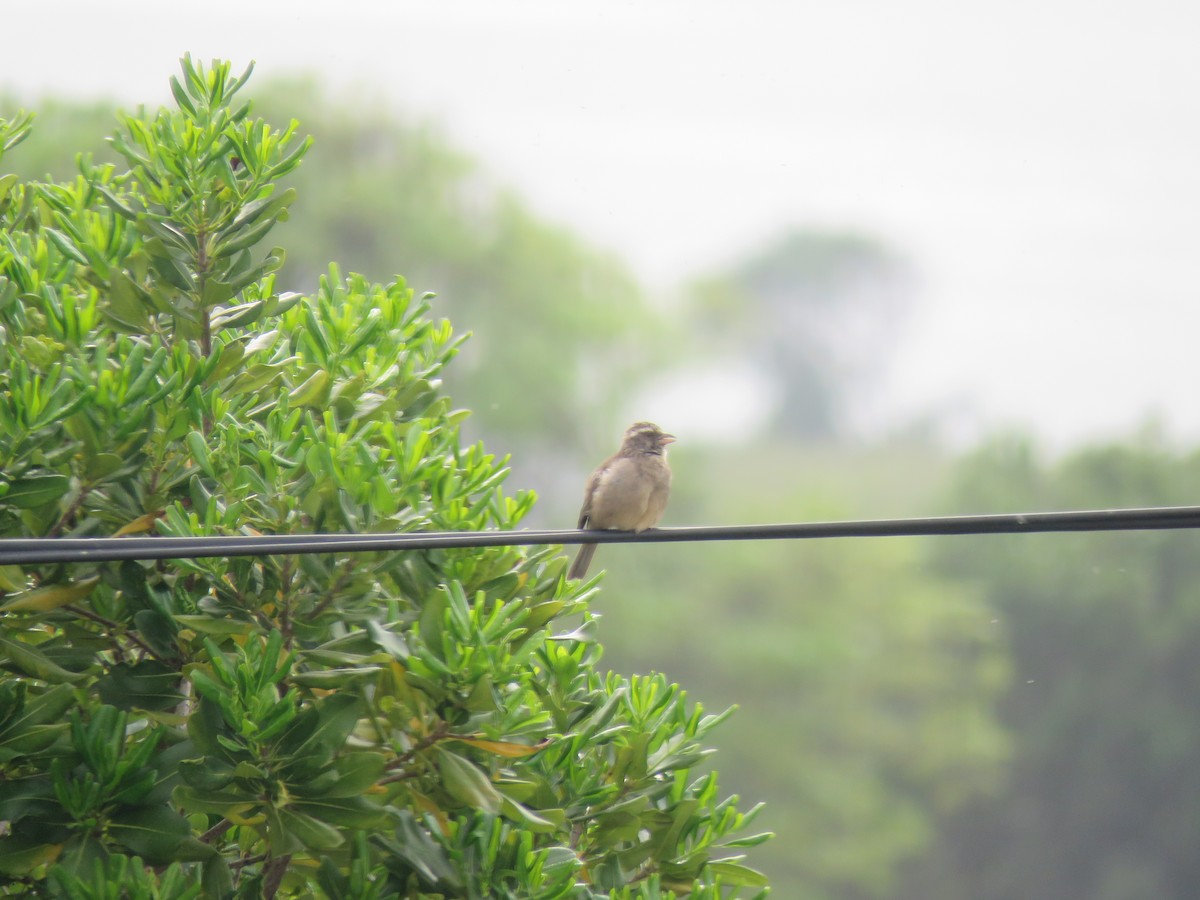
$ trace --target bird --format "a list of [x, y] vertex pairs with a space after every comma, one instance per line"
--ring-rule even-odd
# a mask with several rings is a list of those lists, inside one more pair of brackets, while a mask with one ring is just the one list
[[[633, 424], [625, 431], [620, 449], [597, 468], [588, 479], [578, 525], [581, 530], [622, 530], [640, 532], [655, 526], [662, 517], [669, 495], [672, 474], [667, 461], [667, 446], [677, 439], [651, 422], [641, 421]], [[586, 573], [596, 549], [596, 543], [582, 543], [568, 574], [569, 579], [583, 578]]]

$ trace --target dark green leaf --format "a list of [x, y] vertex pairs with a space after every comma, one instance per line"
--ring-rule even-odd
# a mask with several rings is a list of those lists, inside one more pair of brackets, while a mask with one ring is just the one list
[[215, 814], [225, 816], [246, 814], [259, 803], [255, 796], [232, 791], [197, 790], [185, 785], [179, 785], [173, 792], [173, 798], [176, 804], [186, 811], [198, 813]]
[[253, 245], [266, 236], [276, 223], [276, 219], [270, 215], [261, 219], [252, 225], [231, 229], [227, 236], [217, 244], [214, 254], [216, 258], [226, 257]]
[[109, 836], [128, 850], [151, 862], [165, 862], [175, 858], [173, 854], [192, 830], [188, 820], [167, 806], [127, 809], [114, 816], [110, 822], [108, 832]]
[[62, 850], [62, 844], [47, 844], [37, 840], [31, 840], [15, 834], [0, 839], [0, 873], [11, 876], [24, 876], [41, 866], [55, 862]]
[[70, 489], [70, 480], [67, 476], [55, 473], [26, 475], [8, 483], [8, 491], [0, 496], [0, 503], [22, 508], [34, 508], [54, 502], [61, 498]]
[[[144, 660], [136, 663], [115, 665], [96, 682], [101, 701], [121, 709], [167, 710], [175, 707], [184, 699], [180, 687], [180, 673], [156, 660]], [[146, 611], [148, 615], [157, 617], [157, 613]]]
[[125, 272], [118, 271], [114, 273], [104, 296], [106, 301], [102, 307], [103, 311], [110, 319], [134, 333], [144, 333], [149, 322], [150, 310], [144, 300], [139, 288]]
[[33, 647], [18, 640], [9, 640], [0, 636], [0, 662], [6, 658], [14, 667], [27, 674], [53, 684], [72, 683], [78, 682], [86, 678], [84, 674], [67, 671], [53, 662]]
[[317, 708], [318, 715], [315, 727], [306, 726], [307, 718], [297, 718], [281, 743], [294, 756], [328, 757], [341, 748], [361, 715], [361, 704], [357, 696], [347, 693], [338, 693], [325, 698]]
[[214, 330], [245, 327], [259, 320], [263, 315], [265, 303], [261, 300], [254, 301], [225, 309], [214, 315], [212, 319], [212, 325]]
[[461, 879], [442, 848], [432, 840], [428, 831], [420, 824], [408, 809], [397, 812], [396, 839], [384, 838], [381, 843], [395, 862], [388, 861], [389, 868], [395, 868], [397, 862], [402, 862], [414, 872], [430, 887], [443, 886], [452, 890], [461, 886]]
[[286, 808], [279, 810], [279, 817], [283, 827], [306, 847], [317, 850], [326, 850], [335, 848], [344, 843], [344, 837], [337, 829], [318, 819], [304, 813]]

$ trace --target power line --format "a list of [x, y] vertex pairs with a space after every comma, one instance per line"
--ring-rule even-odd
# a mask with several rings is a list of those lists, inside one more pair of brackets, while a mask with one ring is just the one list
[[661, 528], [640, 532], [562, 530], [400, 533], [396, 534], [324, 534], [179, 537], [57, 538], [0, 539], [0, 565], [89, 562], [330, 553], [376, 552], [548, 544], [674, 542], [748, 540], [786, 540], [855, 537], [1004, 534], [1200, 528], [1200, 506], [909, 518], [789, 524]]

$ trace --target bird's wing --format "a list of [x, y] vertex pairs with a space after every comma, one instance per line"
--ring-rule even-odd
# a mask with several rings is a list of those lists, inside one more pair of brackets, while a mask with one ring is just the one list
[[594, 471], [590, 476], [586, 485], [584, 501], [579, 516], [577, 528], [584, 529], [588, 527], [591, 517], [592, 501], [601, 477], [607, 466], [607, 462]]

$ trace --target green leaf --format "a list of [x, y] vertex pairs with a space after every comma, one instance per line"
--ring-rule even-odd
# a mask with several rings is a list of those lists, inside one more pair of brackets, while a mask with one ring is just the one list
[[175, 622], [182, 627], [202, 634], [217, 635], [247, 635], [256, 629], [253, 622], [223, 618], [216, 618], [205, 615], [181, 614], [173, 616]]
[[304, 299], [304, 296], [295, 292], [284, 292], [276, 296], [272, 296], [268, 301], [266, 314], [270, 316], [280, 316], [296, 306]]
[[597, 624], [595, 620], [589, 620], [570, 632], [562, 634], [556, 634], [548, 636], [548, 640], [561, 641], [572, 641], [588, 643], [597, 641]]
[[232, 328], [244, 327], [257, 321], [264, 315], [265, 301], [261, 300], [256, 300], [222, 310], [214, 314], [211, 321], [212, 327], [216, 331]]
[[12, 187], [18, 183], [18, 176], [12, 173], [0, 176], [0, 203], [2, 203], [11, 191]]
[[368, 620], [367, 625], [367, 630], [373, 641], [381, 648], [400, 661], [406, 660], [411, 653], [402, 635], [389, 630], [374, 620]]
[[330, 377], [329, 372], [320, 368], [301, 384], [295, 387], [289, 394], [289, 401], [292, 406], [301, 406], [322, 405], [327, 402]]
[[435, 843], [426, 829], [419, 824], [412, 812], [403, 808], [396, 813], [397, 825], [395, 839], [385, 838], [380, 841], [389, 853], [405, 863], [431, 886], [444, 885], [452, 889], [461, 886], [461, 879], [442, 847]]
[[32, 725], [19, 732], [0, 737], [0, 762], [9, 762], [20, 757], [40, 754], [55, 744], [67, 731], [69, 724], [64, 722], [56, 724]]
[[0, 637], [0, 658], [6, 657], [13, 666], [27, 674], [53, 684], [68, 683], [77, 683], [87, 678], [85, 674], [70, 672], [57, 665], [34, 648], [20, 641]]
[[175, 851], [191, 832], [191, 826], [187, 819], [167, 806], [128, 809], [119, 813], [110, 820], [108, 831], [109, 836], [128, 850], [152, 863], [169, 861], [174, 858]]
[[266, 216], [251, 226], [231, 228], [227, 236], [218, 243], [213, 255], [217, 258], [227, 257], [256, 243], [268, 234], [278, 220], [272, 216]]
[[280, 363], [259, 363], [251, 366], [240, 374], [230, 386], [230, 392], [236, 394], [245, 394], [263, 391], [275, 382], [282, 380], [285, 370], [284, 366]]
[[85, 468], [84, 473], [88, 482], [94, 485], [104, 480], [124, 466], [127, 462], [119, 454], [105, 452], [89, 457], [85, 461]]
[[83, 833], [77, 833], [63, 845], [59, 863], [66, 871], [75, 874], [83, 874], [95, 871], [95, 867], [102, 864], [108, 855], [103, 845], [98, 838], [91, 834]]
[[203, 866], [202, 883], [205, 896], [211, 898], [221, 898], [234, 896], [232, 873], [228, 861], [222, 856], [218, 854], [205, 861]]
[[326, 690], [341, 688], [360, 682], [373, 680], [382, 667], [375, 665], [344, 667], [321, 669], [293, 673], [290, 677], [290, 681], [301, 686]]
[[259, 802], [257, 798], [233, 791], [196, 790], [187, 785], [177, 785], [172, 794], [172, 798], [177, 805], [189, 812], [221, 815], [226, 817], [244, 815], [257, 806]]
[[197, 110], [191, 98], [186, 91], [177, 76], [172, 75], [170, 79], [170, 86], [174, 97], [179, 107], [187, 112], [193, 117], [197, 117]]
[[202, 792], [213, 792], [223, 790], [238, 777], [238, 767], [217, 757], [210, 756], [200, 759], [182, 759], [179, 764], [179, 773], [188, 786]]
[[55, 473], [26, 475], [8, 483], [8, 491], [0, 497], [0, 503], [26, 509], [42, 506], [56, 501], [66, 494], [70, 487], [70, 480], [68, 476]]
[[345, 838], [336, 828], [309, 815], [284, 808], [279, 811], [279, 819], [285, 829], [306, 847], [317, 850], [327, 850], [335, 848], [344, 843]]
[[48, 844], [34, 838], [25, 838], [14, 834], [0, 839], [0, 874], [17, 877], [27, 875], [41, 866], [53, 863], [63, 851], [63, 844]]
[[138, 611], [134, 616], [134, 625], [139, 635], [155, 654], [162, 658], [169, 658], [177, 655], [179, 651], [176, 642], [178, 627], [171, 616], [156, 609]]
[[[180, 862], [206, 862], [218, 856], [214, 848], [195, 837], [189, 834], [171, 851], [171, 859]], [[174, 896], [169, 893], [165, 896]]]
[[[194, 249], [195, 239], [170, 221], [164, 221], [162, 216], [144, 216], [138, 218], [138, 226], [149, 238], [143, 242], [143, 248], [160, 261], [175, 260], [175, 257], [168, 248], [174, 248], [176, 252], [181, 252], [190, 257]], [[184, 276], [185, 280], [181, 287], [189, 286], [190, 277], [183, 269], [179, 273]]]
[[453, 798], [470, 807], [494, 814], [499, 814], [504, 806], [505, 800], [485, 774], [471, 762], [439, 746], [437, 756], [437, 764], [443, 780], [443, 786]]
[[277, 216], [285, 210], [298, 197], [295, 188], [290, 188], [277, 195], [262, 197], [246, 204], [234, 219], [231, 230], [241, 229], [265, 215], [270, 216]]
[[[382, 805], [382, 797], [377, 800], [363, 796], [351, 797], [323, 797], [316, 799], [296, 799], [290, 807], [297, 811], [301, 811], [329, 824], [351, 828], [367, 829], [377, 826], [390, 814], [388, 809]], [[301, 797], [297, 790], [296, 796]]]
[[769, 884], [769, 880], [763, 873], [738, 863], [725, 861], [717, 861], [709, 864], [708, 869], [714, 875], [720, 878], [723, 884], [750, 887], [764, 887]]
[[76, 582], [46, 585], [17, 594], [2, 605], [0, 609], [5, 612], [47, 612], [75, 602], [89, 595], [100, 582], [100, 576], [93, 576]]
[[107, 205], [114, 211], [124, 219], [131, 221], [136, 221], [137, 216], [137, 212], [129, 206], [106, 186], [96, 184], [94, 187], [105, 199]]
[[63, 255], [83, 266], [88, 266], [88, 260], [69, 237], [58, 230], [53, 228], [43, 228], [44, 232], [50, 241]]
[[504, 817], [521, 825], [536, 833], [552, 833], [565, 826], [567, 820], [563, 810], [550, 810], [543, 813], [536, 812], [509, 798], [504, 796], [501, 811]]
[[216, 478], [216, 473], [212, 464], [206, 439], [204, 435], [196, 431], [190, 431], [185, 438], [185, 443], [193, 459], [199, 468], [207, 475]]
[[108, 286], [108, 290], [104, 296], [106, 301], [102, 307], [103, 313], [120, 326], [134, 333], [144, 333], [150, 322], [150, 309], [144, 301], [140, 290], [126, 272], [118, 271], [113, 274]]
[[58, 726], [60, 717], [75, 703], [72, 689], [67, 684], [60, 684], [39, 694], [29, 694], [24, 683], [15, 684], [8, 682], [15, 689], [20, 688], [19, 701], [5, 701], [2, 687], [0, 690], [0, 742], [13, 735], [18, 735], [29, 728], [51, 724]]
[[174, 708], [184, 699], [179, 687], [180, 673], [156, 660], [144, 660], [133, 664], [126, 663], [114, 665], [105, 676], [98, 680], [96, 685], [101, 701], [120, 709], [129, 710], [137, 708], [157, 711]]
[[306, 719], [298, 718], [294, 727], [289, 728], [284, 744], [297, 747], [291, 753], [295, 756], [329, 757], [342, 748], [361, 715], [361, 704], [357, 696], [341, 692], [325, 698], [318, 707], [318, 722], [309, 734], [303, 729], [302, 724]]
[[271, 177], [278, 178], [285, 175], [296, 167], [312, 145], [313, 141], [312, 137], [306, 137], [301, 143], [271, 168], [270, 173]]
[[19, 566], [13, 565], [0, 565], [0, 591], [8, 593], [14, 593], [23, 590], [26, 586], [26, 582], [24, 572]]
[[381, 753], [366, 751], [359, 751], [346, 754], [338, 758], [335, 763], [335, 769], [340, 775], [332, 784], [310, 794], [301, 786], [296, 786], [297, 795], [310, 798], [317, 796], [323, 798], [357, 797], [375, 785], [384, 774], [389, 757]]
[[227, 303], [236, 293], [234, 286], [229, 283], [210, 277], [204, 283], [201, 296], [201, 305], [205, 310]]
[[727, 841], [722, 841], [721, 845], [728, 848], [748, 848], [760, 845], [775, 838], [775, 832], [763, 832], [741, 838]]

